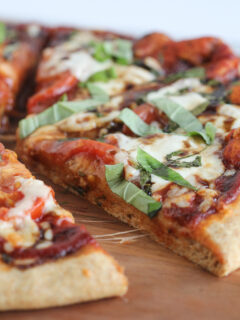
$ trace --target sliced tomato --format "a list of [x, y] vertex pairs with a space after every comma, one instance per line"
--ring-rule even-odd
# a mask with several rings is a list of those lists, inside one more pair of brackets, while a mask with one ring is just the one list
[[102, 142], [85, 139], [80, 139], [72, 141], [60, 141], [62, 142], [48, 140], [38, 142], [35, 148], [39, 154], [43, 156], [44, 159], [49, 161], [52, 165], [52, 162], [62, 164], [64, 163], [72, 157], [78, 154], [85, 154], [87, 158], [96, 159], [101, 160], [105, 164], [110, 164], [114, 163], [114, 156], [118, 149], [117, 147]]
[[59, 76], [59, 78], [48, 86], [43, 88], [30, 98], [28, 101], [27, 107], [28, 113], [37, 113], [41, 112], [45, 109], [50, 106], [58, 100], [63, 94], [67, 93], [76, 88], [77, 88], [78, 80], [77, 78], [68, 72], [65, 72]]

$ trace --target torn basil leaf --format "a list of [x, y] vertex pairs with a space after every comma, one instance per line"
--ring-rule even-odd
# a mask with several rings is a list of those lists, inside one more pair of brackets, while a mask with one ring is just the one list
[[137, 114], [130, 109], [128, 108], [126, 108], [122, 110], [119, 116], [119, 117], [125, 125], [127, 125], [129, 129], [137, 135], [140, 136], [145, 136], [154, 134], [162, 132], [161, 131], [161, 130], [155, 126], [151, 125], [149, 125], [142, 120]]
[[191, 113], [195, 116], [198, 116], [199, 115], [205, 111], [209, 105], [210, 104], [209, 101], [205, 101], [207, 102], [204, 102], [199, 105], [192, 110], [191, 109]]
[[210, 143], [214, 143], [213, 142], [215, 138], [216, 132], [216, 128], [211, 122], [207, 122], [205, 126], [205, 131], [210, 140]]
[[94, 53], [93, 56], [97, 61], [102, 62], [103, 62], [111, 58], [111, 56], [106, 52], [104, 47], [103, 42], [91, 42], [90, 46], [91, 45], [94, 49]]
[[92, 42], [91, 45], [94, 49], [93, 57], [97, 60], [101, 62], [105, 61], [109, 59], [114, 59], [117, 63], [122, 64], [129, 64], [132, 62], [133, 58], [132, 46], [132, 42], [127, 40], [121, 39], [117, 39], [110, 41], [96, 42]]
[[138, 148], [137, 156], [137, 160], [140, 165], [148, 172], [152, 174], [160, 177], [165, 180], [173, 182], [181, 186], [183, 186], [196, 191], [197, 189], [186, 180], [177, 172], [162, 163], [140, 148]]
[[132, 46], [132, 42], [128, 40], [120, 39], [115, 39], [117, 40], [109, 41], [104, 41], [103, 45], [104, 47], [105, 52], [112, 57], [116, 58], [116, 62], [120, 64], [129, 64], [132, 62], [133, 58]]
[[[183, 107], [179, 104], [166, 97], [161, 98], [154, 99], [149, 101], [154, 104], [168, 116], [170, 120], [176, 123], [183, 129], [187, 132], [189, 136], [195, 136], [197, 135], [203, 138], [206, 143], [209, 144], [213, 141], [212, 138], [213, 126], [212, 124], [211, 130], [205, 131], [200, 121], [189, 111]], [[210, 133], [211, 137], [207, 135]]]
[[[194, 154], [180, 157], [183, 153], [183, 151], [182, 150], [178, 150], [166, 155], [166, 163], [164, 163], [165, 165], [170, 166], [176, 168], [184, 167], [187, 168], [194, 167], [198, 167], [202, 165], [201, 162], [201, 158], [199, 155], [192, 161], [184, 161], [182, 160], [193, 156], [197, 154]], [[176, 158], [177, 157], [179, 158]]]
[[98, 86], [94, 84], [88, 82], [87, 87], [93, 99], [100, 101], [102, 102], [100, 103], [104, 103], [108, 102], [109, 98], [108, 94], [101, 88]]
[[109, 80], [117, 78], [117, 74], [115, 68], [112, 67], [107, 69], [94, 73], [91, 77], [90, 76], [86, 82], [80, 82], [79, 85], [81, 87], [87, 87], [88, 83], [93, 82], [108, 82]]
[[215, 126], [210, 122], [209, 122], [204, 126], [206, 127], [201, 129], [203, 130], [195, 131], [190, 131], [188, 132], [188, 136], [198, 136], [202, 137], [202, 138], [208, 145], [212, 144], [215, 138], [216, 130]]
[[77, 101], [60, 101], [56, 103], [51, 107], [40, 113], [36, 115], [28, 117], [24, 119], [19, 122], [20, 136], [23, 139], [29, 135], [37, 129], [42, 126], [53, 124], [70, 116], [76, 113], [82, 112], [88, 110], [93, 110], [98, 106], [106, 102], [107, 96], [103, 94], [101, 89], [96, 86], [91, 87], [92, 94], [94, 98], [93, 99], [89, 99]]
[[6, 38], [6, 25], [2, 22], [0, 22], [0, 44], [4, 42]]
[[195, 67], [197, 68], [192, 68], [185, 71], [180, 72], [173, 74], [171, 74], [164, 79], [163, 82], [167, 84], [180, 79], [185, 78], [198, 78], [202, 80], [204, 80], [206, 76], [205, 71], [205, 69], [201, 67]]
[[151, 174], [145, 170], [139, 165], [140, 175], [140, 183], [142, 190], [150, 196], [151, 196]]
[[125, 201], [133, 206], [142, 212], [146, 214], [151, 218], [153, 218], [161, 208], [162, 204], [146, 194], [143, 190], [139, 189], [136, 185], [128, 181], [123, 178], [123, 171], [124, 165], [121, 163], [114, 165], [105, 165], [105, 176], [108, 184], [113, 193], [117, 194], [119, 196]]

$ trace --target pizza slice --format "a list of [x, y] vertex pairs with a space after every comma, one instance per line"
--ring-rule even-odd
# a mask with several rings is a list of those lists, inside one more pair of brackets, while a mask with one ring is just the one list
[[36, 80], [36, 93], [29, 99], [27, 107], [29, 113], [39, 113], [56, 102], [64, 95], [70, 100], [81, 99], [85, 99], [89, 97], [90, 93], [88, 89], [88, 84], [96, 84], [110, 96], [113, 96], [141, 84], [152, 81], [157, 77], [155, 71], [146, 68], [133, 59], [133, 38], [124, 36], [109, 32], [89, 30], [80, 30], [69, 28], [57, 28], [51, 30], [48, 46], [44, 49], [42, 57], [38, 68]]
[[[24, 161], [50, 177], [53, 181], [83, 196], [92, 202], [103, 207], [106, 211], [133, 226], [149, 232], [155, 240], [219, 276], [227, 275], [240, 266], [239, 199], [239, 161], [238, 156], [240, 107], [236, 103], [239, 96], [239, 89], [235, 81], [239, 77], [238, 70], [239, 61], [225, 44], [214, 38], [201, 38], [180, 42], [171, 42], [171, 49], [175, 56], [173, 70], [163, 64], [165, 76], [124, 91], [111, 97], [96, 83], [86, 84], [91, 96], [86, 99], [76, 97], [71, 101], [62, 99], [41, 113], [30, 116], [20, 122], [18, 134], [18, 151]], [[157, 47], [156, 54], [148, 53], [150, 57], [156, 60], [162, 50], [154, 36], [154, 41], [145, 43], [145, 47]], [[180, 48], [185, 48], [187, 52], [191, 51], [196, 60], [190, 61], [189, 56], [180, 55]], [[145, 60], [146, 56], [140, 57], [136, 41], [134, 45], [135, 55]], [[143, 38], [139, 42], [147, 40]]]
[[80, 302], [115, 296], [122, 296], [127, 291], [127, 281], [118, 263], [101, 248], [86, 230], [84, 226], [76, 225], [71, 214], [59, 206], [55, 199], [53, 190], [41, 181], [34, 178], [24, 165], [19, 162], [14, 152], [6, 149], [0, 143], [0, 289], [0, 310], [21, 309], [31, 309], [65, 305]]
[[33, 77], [33, 72], [36, 66], [41, 49], [46, 40], [47, 30], [35, 24], [18, 24], [18, 25], [0, 22], [0, 132], [6, 131], [8, 127], [8, 116], [13, 113], [13, 108], [18, 101], [18, 107], [22, 104], [26, 103], [25, 94], [31, 88], [33, 89], [31, 84], [29, 84], [24, 88], [26, 81]]

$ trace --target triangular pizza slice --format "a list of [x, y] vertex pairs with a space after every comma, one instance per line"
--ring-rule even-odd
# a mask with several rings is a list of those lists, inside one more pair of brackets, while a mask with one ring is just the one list
[[127, 292], [127, 280], [123, 273], [122, 269], [112, 257], [106, 253], [87, 231], [84, 226], [75, 224], [71, 213], [61, 208], [55, 199], [53, 189], [45, 184], [40, 180], [35, 179], [22, 163], [18, 161], [15, 152], [6, 149], [0, 143], [0, 310], [43, 308], [53, 306], [59, 306], [114, 296], [121, 296]]

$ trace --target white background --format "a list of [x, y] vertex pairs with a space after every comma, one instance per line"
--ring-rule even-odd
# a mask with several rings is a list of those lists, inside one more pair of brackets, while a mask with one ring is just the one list
[[179, 0], [115, 0], [20, 0], [0, 0], [0, 19], [15, 19], [25, 21], [36, 21], [54, 25], [58, 24], [71, 25], [100, 28], [108, 28], [129, 33], [141, 34], [155, 30], [163, 31], [176, 38], [201, 36], [202, 35], [212, 35], [219, 36], [240, 47], [240, 0], [230, 0], [226, 1], [218, 0]]

